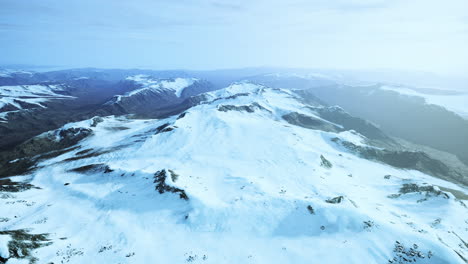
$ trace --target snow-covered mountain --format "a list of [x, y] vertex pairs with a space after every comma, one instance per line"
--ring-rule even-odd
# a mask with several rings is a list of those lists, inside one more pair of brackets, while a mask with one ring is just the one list
[[13, 263], [126, 263], [465, 263], [468, 258], [468, 216], [466, 187], [451, 182], [467, 180], [439, 161], [423, 153], [407, 151], [372, 124], [348, 114], [339, 107], [328, 107], [312, 97], [304, 97], [291, 91], [242, 82], [223, 89], [196, 96], [196, 104], [179, 114], [162, 119], [133, 119], [111, 116], [70, 123], [59, 129], [44, 133], [24, 143], [11, 153], [8, 170], [0, 172], [10, 175], [25, 174], [0, 181], [0, 262]]
[[[157, 78], [153, 78], [147, 75], [136, 75], [125, 78], [135, 82], [142, 86], [140, 88], [130, 92], [123, 96], [130, 97], [137, 94], [156, 92], [154, 93], [159, 93], [169, 91], [173, 92], [177, 97], [181, 97], [184, 89], [194, 84], [198, 80], [194, 78], [177, 78], [170, 80], [161, 80]], [[121, 99], [121, 96], [118, 98]]]
[[52, 100], [60, 100], [74, 98], [63, 93], [64, 91], [60, 85], [39, 84], [37, 85], [28, 85], [6, 86], [0, 86], [0, 118], [1, 122], [6, 122], [8, 114], [14, 111], [39, 107], [44, 108], [46, 107], [41, 103]]
[[174, 78], [161, 78], [148, 75], [139, 74], [125, 78], [125, 82], [130, 82], [129, 86], [134, 88], [123, 94], [116, 95], [109, 101], [105, 103], [107, 112], [121, 114], [135, 114], [143, 116], [155, 116], [155, 113], [164, 112], [178, 104], [182, 104], [187, 98], [206, 92], [214, 90], [213, 86], [209, 82], [195, 78], [184, 78], [180, 77]]
[[33, 72], [5, 71], [0, 76], [0, 151], [8, 150], [34, 136], [49, 130], [58, 128], [69, 122], [74, 122], [96, 116], [119, 115], [135, 115], [148, 118], [158, 118], [169, 115], [175, 111], [180, 111], [191, 106], [190, 97], [215, 89], [210, 82], [199, 78], [189, 77], [186, 73], [179, 71], [119, 70], [77, 69], [70, 70], [37, 73]]
[[416, 97], [423, 98], [427, 104], [437, 105], [455, 113], [463, 118], [468, 119], [468, 93], [464, 92], [446, 91], [437, 90], [433, 89], [418, 89], [405, 86], [394, 86], [387, 85], [380, 88], [384, 90], [393, 91], [405, 96], [411, 96]]
[[18, 70], [6, 69], [0, 68], [0, 78], [7, 78], [11, 77], [15, 75], [29, 75], [29, 76], [34, 74], [34, 73], [30, 71]]

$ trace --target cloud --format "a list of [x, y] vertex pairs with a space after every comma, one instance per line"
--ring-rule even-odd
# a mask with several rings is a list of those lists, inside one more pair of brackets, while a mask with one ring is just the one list
[[[468, 50], [467, 19], [468, 2], [464, 0], [339, 0], [245, 0], [234, 1], [222, 0], [133, 0], [0, 0], [0, 25], [2, 44], [0, 60], [8, 59], [15, 63], [44, 64], [41, 60], [50, 60], [55, 64], [79, 63], [91, 66], [112, 66], [153, 64], [159, 68], [215, 68], [264, 65], [311, 67], [376, 67], [431, 70], [444, 72], [461, 71], [463, 67], [468, 68]], [[41, 50], [41, 54], [32, 51], [30, 43], [34, 43], [34, 50]]]

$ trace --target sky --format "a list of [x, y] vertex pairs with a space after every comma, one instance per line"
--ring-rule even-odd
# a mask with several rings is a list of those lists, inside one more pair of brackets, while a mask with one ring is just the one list
[[341, 69], [391, 69], [432, 72], [442, 74], [468, 75], [468, 0], [238, 0], [131, 0], [0, 0], [0, 64], [56, 65], [66, 67], [130, 68], [173, 69], [212, 69], [266, 66]]

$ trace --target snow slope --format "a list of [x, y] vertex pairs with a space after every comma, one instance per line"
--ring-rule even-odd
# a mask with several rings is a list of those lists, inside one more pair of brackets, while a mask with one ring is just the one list
[[154, 78], [147, 75], [143, 75], [139, 75], [131, 76], [125, 79], [133, 81], [139, 84], [142, 88], [134, 90], [130, 92], [123, 96], [129, 97], [133, 95], [148, 92], [160, 92], [169, 90], [173, 92], [177, 97], [181, 97], [183, 90], [188, 87], [192, 85], [198, 79], [192, 78], [186, 78], [164, 79]]
[[403, 95], [411, 96], [415, 96], [419, 97], [424, 98], [427, 104], [431, 104], [440, 106], [445, 108], [448, 110], [453, 112], [466, 119], [468, 119], [468, 93], [463, 93], [444, 95], [432, 94], [422, 93], [414, 90], [410, 88], [403, 87], [387, 86], [383, 86], [382, 89], [384, 90], [388, 90], [397, 92]]
[[[205, 94], [206, 101], [177, 116], [159, 120], [138, 120], [109, 116], [97, 124], [92, 120], [69, 124], [65, 128], [85, 128], [93, 130], [93, 135], [80, 142], [78, 148], [40, 163], [38, 168], [29, 176], [33, 185], [39, 187], [16, 193], [0, 193], [0, 213], [8, 221], [0, 223], [0, 230], [30, 229], [34, 234], [47, 234], [52, 244], [34, 250], [34, 255], [43, 263], [328, 263], [400, 263], [416, 260], [410, 263], [463, 263], [468, 257], [467, 239], [468, 209], [449, 192], [439, 191], [439, 186], [466, 193], [467, 189], [413, 170], [402, 170], [357, 157], [333, 142], [332, 137], [365, 145], [365, 138], [351, 131], [336, 133], [308, 129], [287, 123], [280, 117], [292, 112], [313, 116], [313, 111], [305, 105], [290, 91], [269, 88], [247, 83], [238, 83], [225, 89]], [[432, 191], [402, 191], [404, 184], [433, 187]], [[25, 179], [16, 176], [13, 180]]]
[[[56, 85], [39, 84], [37, 85], [29, 85], [7, 86], [0, 86], [0, 119], [6, 119], [8, 113], [19, 110], [24, 109], [24, 105], [35, 107], [44, 107], [41, 103], [54, 99], [64, 99], [73, 98], [73, 97], [65, 95], [58, 93], [63, 91], [62, 86]], [[16, 110], [1, 111], [2, 108], [8, 108]]]
[[12, 76], [13, 75], [32, 75], [35, 73], [28, 71], [20, 70], [4, 69], [0, 69], [0, 78], [7, 78]]
[[9, 243], [11, 239], [6, 235], [0, 235], [0, 257], [7, 258], [9, 257], [8, 244]]

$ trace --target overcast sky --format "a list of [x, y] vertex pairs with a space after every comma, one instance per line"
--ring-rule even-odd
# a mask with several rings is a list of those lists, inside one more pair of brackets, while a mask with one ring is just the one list
[[383, 68], [430, 71], [435, 73], [468, 75], [468, 0], [243, 0], [237, 1], [215, 0], [16, 0], [0, 0], [0, 64], [13, 64], [59, 65], [69, 67], [110, 67], [119, 68], [139, 67], [159, 69], [209, 69], [260, 66], [323, 68], [368, 69]]

